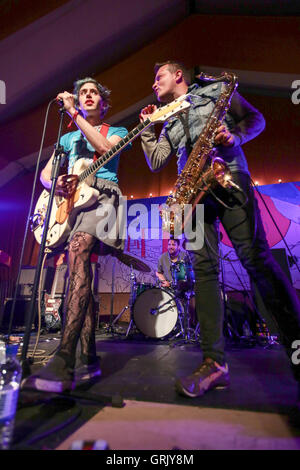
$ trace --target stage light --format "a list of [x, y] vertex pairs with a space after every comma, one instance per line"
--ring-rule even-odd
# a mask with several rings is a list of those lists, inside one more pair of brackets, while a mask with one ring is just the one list
[[278, 183], [282, 183], [282, 180], [280, 179], [278, 179]]
[[151, 194], [150, 192], [149, 197], [152, 197], [152, 193]]
[[132, 198], [130, 199], [133, 199], [133, 195], [129, 196]]

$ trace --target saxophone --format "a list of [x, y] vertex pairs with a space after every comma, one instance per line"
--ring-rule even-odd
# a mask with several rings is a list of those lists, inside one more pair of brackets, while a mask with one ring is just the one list
[[[196, 78], [217, 82], [224, 82], [225, 86], [218, 99], [196, 143], [193, 148], [183, 169], [176, 181], [172, 191], [160, 213], [162, 220], [162, 229], [172, 234], [181, 234], [187, 222], [193, 214], [196, 206], [203, 198], [207, 194], [208, 190], [219, 184], [224, 187], [231, 187], [231, 173], [226, 163], [219, 157], [215, 156], [214, 140], [218, 129], [223, 121], [230, 105], [231, 99], [238, 84], [236, 75], [224, 71], [220, 77], [214, 77], [202, 73]], [[188, 212], [184, 209], [188, 203]]]

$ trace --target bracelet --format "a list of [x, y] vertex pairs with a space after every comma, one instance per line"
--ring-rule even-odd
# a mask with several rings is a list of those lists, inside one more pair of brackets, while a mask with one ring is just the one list
[[76, 110], [72, 118], [67, 127], [70, 128], [73, 122], [75, 122], [76, 119], [79, 113], [79, 112], [80, 111]]

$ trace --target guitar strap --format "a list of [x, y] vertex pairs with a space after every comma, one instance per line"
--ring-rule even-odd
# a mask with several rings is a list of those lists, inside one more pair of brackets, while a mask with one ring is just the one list
[[[100, 133], [105, 137], [107, 136], [110, 125], [105, 123], [102, 123], [100, 130]], [[95, 151], [93, 158], [94, 163], [100, 156], [100, 154], [99, 153]]]
[[[100, 133], [105, 137], [107, 136], [110, 125], [105, 123], [102, 123], [102, 125], [100, 129]], [[99, 256], [97, 253], [93, 252], [92, 251], [91, 258], [91, 263], [95, 262], [96, 263], [98, 262], [98, 258]], [[99, 153], [95, 151], [93, 158], [93, 161], [95, 161], [99, 158], [100, 154]]]

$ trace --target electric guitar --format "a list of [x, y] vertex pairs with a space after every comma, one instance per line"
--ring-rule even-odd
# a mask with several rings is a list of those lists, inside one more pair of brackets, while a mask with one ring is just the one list
[[46, 325], [46, 329], [57, 328], [61, 328], [61, 322], [60, 309], [62, 300], [59, 298], [55, 298], [56, 290], [60, 271], [64, 270], [63, 261], [66, 254], [62, 253], [59, 258], [56, 265], [56, 269], [52, 286], [51, 293], [45, 293], [44, 300], [44, 320]]
[[[187, 95], [183, 95], [170, 103], [156, 110], [153, 114], [127, 134], [126, 136], [108, 151], [102, 155], [93, 163], [89, 165], [83, 158], [76, 161], [72, 169], [74, 174], [79, 175], [77, 187], [71, 197], [65, 198], [59, 196], [55, 196], [50, 216], [49, 225], [47, 233], [46, 244], [47, 247], [54, 248], [62, 244], [67, 238], [75, 221], [78, 212], [94, 204], [98, 200], [99, 191], [91, 186], [93, 182], [93, 175], [113, 158], [131, 142], [140, 135], [143, 131], [154, 123], [164, 122], [168, 119], [177, 115], [190, 107], [190, 103], [187, 99]], [[45, 189], [41, 194], [36, 204], [34, 214], [32, 218], [33, 222], [32, 229], [37, 242], [41, 243], [50, 193]]]

